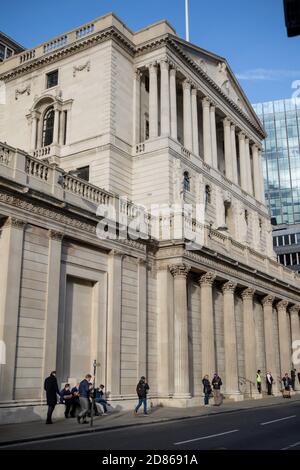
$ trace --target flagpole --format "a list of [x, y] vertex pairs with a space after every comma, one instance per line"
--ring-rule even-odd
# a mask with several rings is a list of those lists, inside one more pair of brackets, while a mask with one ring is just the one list
[[190, 41], [189, 32], [189, 0], [185, 0], [185, 9], [186, 25], [186, 41], [188, 42]]

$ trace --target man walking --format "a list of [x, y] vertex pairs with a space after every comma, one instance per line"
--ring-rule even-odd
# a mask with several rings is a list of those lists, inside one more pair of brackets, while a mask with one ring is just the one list
[[144, 376], [143, 375], [137, 385], [136, 390], [138, 397], [139, 400], [134, 412], [136, 415], [141, 405], [143, 404], [144, 410], [144, 415], [147, 415], [147, 395], [149, 388], [149, 386]]
[[54, 410], [57, 403], [57, 395], [59, 396], [60, 394], [57, 382], [56, 375], [56, 371], [52, 371], [49, 377], [46, 378], [44, 384], [44, 389], [46, 392], [46, 396], [48, 408], [46, 424], [53, 424], [52, 419], [52, 415]]
[[261, 375], [261, 370], [257, 370], [256, 377], [256, 378], [257, 389], [260, 395], [262, 392], [262, 384], [261, 386], [262, 382]]
[[214, 405], [216, 406], [220, 406], [222, 402], [222, 398], [221, 391], [222, 381], [218, 374], [216, 373], [215, 373], [212, 380], [212, 384], [214, 397]]
[[79, 424], [82, 418], [82, 424], [85, 424], [89, 422], [86, 419], [87, 415], [89, 411], [90, 395], [91, 384], [90, 384], [92, 377], [90, 374], [87, 374], [84, 379], [80, 382], [79, 387], [79, 399], [81, 410], [77, 417], [77, 420]]
[[272, 395], [272, 390], [273, 378], [270, 371], [268, 371], [266, 375], [267, 394], [270, 395]]

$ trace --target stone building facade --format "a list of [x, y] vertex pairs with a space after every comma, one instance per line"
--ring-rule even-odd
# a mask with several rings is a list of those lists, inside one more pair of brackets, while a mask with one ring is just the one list
[[[223, 380], [225, 396], [237, 400], [256, 396], [255, 370], [271, 370], [275, 379], [275, 392], [279, 392], [279, 377], [292, 368], [292, 341], [300, 338], [299, 311], [300, 307], [299, 276], [277, 263], [273, 250], [271, 226], [264, 199], [261, 166], [261, 142], [266, 134], [225, 59], [180, 39], [166, 20], [134, 33], [112, 13], [37, 47], [7, 59], [0, 66], [0, 78], [5, 84], [7, 103], [0, 105], [0, 213], [1, 228], [0, 339], [6, 344], [6, 364], [1, 366], [0, 409], [8, 420], [9, 411], [40, 405], [44, 399], [43, 380], [55, 368], [60, 382], [75, 382], [91, 370], [94, 358], [98, 361], [97, 382], [105, 383], [112, 401], [132, 407], [137, 379], [143, 374], [149, 378], [152, 402], [173, 406], [188, 406], [202, 403], [202, 376], [218, 371]], [[109, 220], [113, 209], [118, 207], [116, 223], [108, 220], [108, 231], [122, 227], [125, 219], [137, 226], [137, 214], [142, 216], [143, 227], [136, 239], [99, 237], [98, 227], [104, 216], [97, 209], [100, 204]], [[168, 216], [150, 214], [152, 204], [178, 208]], [[196, 204], [204, 208], [200, 222], [195, 216]], [[187, 241], [194, 237], [196, 242], [190, 250]], [[182, 209], [185, 202], [192, 208], [187, 212]], [[150, 228], [152, 237], [143, 236]]]

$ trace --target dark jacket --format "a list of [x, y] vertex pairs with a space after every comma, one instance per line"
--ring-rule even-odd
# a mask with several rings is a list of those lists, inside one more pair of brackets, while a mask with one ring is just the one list
[[51, 375], [45, 379], [44, 386], [44, 390], [46, 391], [47, 405], [49, 406], [53, 406], [57, 404], [57, 395], [60, 395], [56, 377], [53, 375]]
[[285, 390], [290, 390], [291, 383], [291, 379], [289, 377], [285, 377], [285, 375], [282, 379], [282, 380]]
[[76, 394], [80, 391], [79, 390], [76, 386], [72, 388], [71, 391], [73, 397], [72, 399], [73, 403], [75, 403], [79, 402], [79, 396]]
[[136, 391], [139, 398], [143, 398], [143, 399], [147, 397], [147, 392], [149, 389], [149, 385], [141, 380], [140, 380], [138, 384], [137, 383]]
[[220, 389], [222, 385], [222, 381], [220, 377], [218, 376], [214, 376], [212, 380], [212, 385], [214, 390], [220, 390]]
[[[62, 403], [62, 404], [66, 402], [67, 400], [67, 402], [71, 402], [72, 398], [72, 393], [70, 389], [68, 390], [65, 389], [65, 388], [60, 391], [60, 403]], [[65, 396], [70, 396], [70, 398], [64, 399]]]
[[81, 381], [79, 387], [79, 391], [80, 397], [89, 398], [90, 396], [90, 386], [89, 382], [85, 379]]
[[204, 378], [202, 381], [203, 385], [203, 392], [204, 394], [208, 394], [208, 396], [211, 392], [212, 391], [210, 382], [209, 380]]

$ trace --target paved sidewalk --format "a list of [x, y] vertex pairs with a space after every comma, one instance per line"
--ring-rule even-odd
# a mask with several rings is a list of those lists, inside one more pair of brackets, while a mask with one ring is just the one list
[[[151, 408], [149, 416], [144, 416], [142, 413], [135, 416], [133, 412], [123, 411], [115, 411], [99, 417], [95, 417], [93, 428], [88, 424], [78, 424], [76, 419], [61, 419], [54, 421], [54, 425], [47, 425], [42, 421], [17, 424], [9, 424], [0, 426], [0, 447], [6, 444], [43, 440], [70, 435], [83, 434], [134, 426], [201, 417], [223, 413], [230, 413], [250, 409], [257, 409], [272, 406], [280, 406], [288, 402], [281, 397], [269, 397], [258, 400], [246, 400], [239, 402], [224, 402], [221, 407], [210, 406], [206, 407], [176, 408], [169, 408], [161, 407]], [[289, 403], [296, 403], [300, 405], [300, 395], [298, 394], [288, 400]]]

